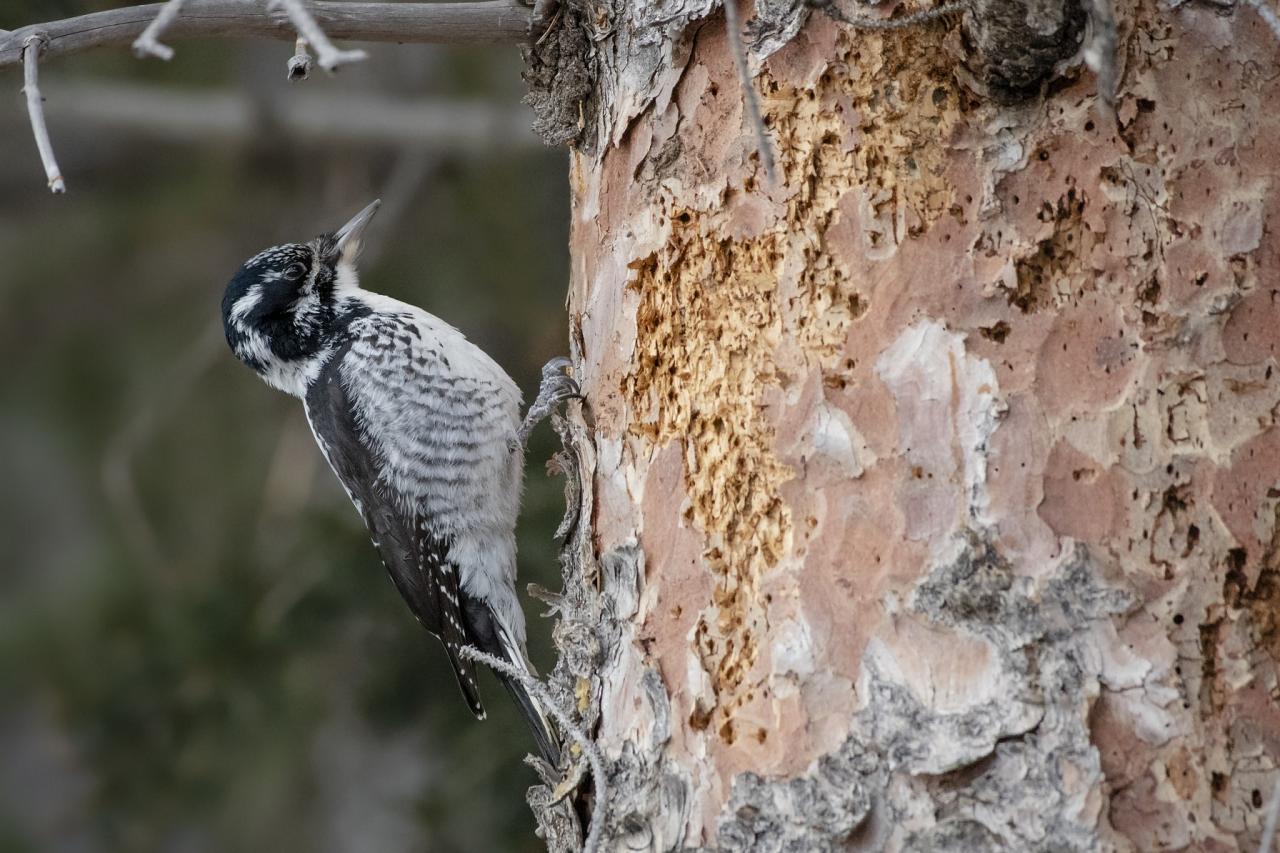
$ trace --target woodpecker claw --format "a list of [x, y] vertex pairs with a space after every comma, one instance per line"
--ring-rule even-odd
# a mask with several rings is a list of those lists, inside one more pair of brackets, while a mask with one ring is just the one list
[[537, 397], [529, 408], [525, 418], [515, 437], [510, 440], [509, 449], [513, 452], [517, 449], [526, 445], [529, 436], [537, 424], [547, 417], [560, 403], [570, 399], [584, 399], [576, 381], [565, 372], [571, 367], [571, 361], [565, 357], [557, 357], [550, 360], [542, 369], [542, 379]]

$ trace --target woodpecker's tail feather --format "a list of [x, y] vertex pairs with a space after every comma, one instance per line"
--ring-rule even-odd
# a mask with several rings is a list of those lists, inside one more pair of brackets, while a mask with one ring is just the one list
[[[521, 681], [501, 673], [495, 673], [509, 693], [529, 725], [541, 756], [554, 767], [558, 766], [560, 754], [560, 741], [542, 705]], [[495, 619], [502, 657], [532, 678], [536, 676], [521, 647], [503, 626]]]
[[452, 643], [444, 642], [445, 648], [459, 685], [470, 710], [478, 720], [485, 720], [487, 716], [479, 693], [479, 689], [471, 663], [462, 659], [458, 653], [458, 646]]
[[[463, 592], [461, 605], [469, 636], [477, 648], [508, 663], [516, 669], [532, 678], [537, 677], [525, 655], [523, 646], [489, 605], [477, 598], [471, 598]], [[543, 707], [519, 679], [494, 671], [496, 675], [510, 694], [530, 728], [541, 756], [554, 766], [559, 764], [559, 741]], [[454, 659], [454, 652], [450, 649], [450, 656]]]

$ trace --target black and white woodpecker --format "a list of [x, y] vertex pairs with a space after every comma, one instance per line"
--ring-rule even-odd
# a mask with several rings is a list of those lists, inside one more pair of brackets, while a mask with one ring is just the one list
[[[458, 651], [471, 644], [528, 672], [525, 618], [515, 590], [516, 564], [515, 528], [523, 481], [523, 446], [531, 428], [559, 402], [578, 393], [562, 358], [547, 364], [538, 397], [522, 424], [519, 389], [504, 370], [456, 329], [420, 308], [360, 288], [356, 268], [362, 236], [379, 203], [375, 201], [335, 232], [305, 242], [271, 247], [249, 259], [229, 282], [221, 305], [226, 337], [233, 353], [272, 386], [301, 399], [318, 445], [365, 522], [393, 582], [419, 621], [443, 642], [468, 705], [478, 718], [485, 718], [474, 670]], [[559, 743], [539, 703], [518, 681], [498, 674], [532, 727], [540, 753], [556, 765]]]

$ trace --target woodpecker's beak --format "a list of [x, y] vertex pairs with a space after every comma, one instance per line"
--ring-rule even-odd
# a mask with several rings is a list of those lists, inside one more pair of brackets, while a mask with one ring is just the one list
[[372, 202], [334, 233], [335, 247], [339, 262], [354, 264], [360, 252], [363, 232], [381, 204], [380, 199]]

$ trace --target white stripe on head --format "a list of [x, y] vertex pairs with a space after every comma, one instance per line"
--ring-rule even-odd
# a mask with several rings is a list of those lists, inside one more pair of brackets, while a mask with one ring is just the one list
[[262, 298], [262, 284], [254, 283], [247, 289], [245, 294], [236, 301], [229, 314], [231, 320], [237, 323], [255, 308]]

